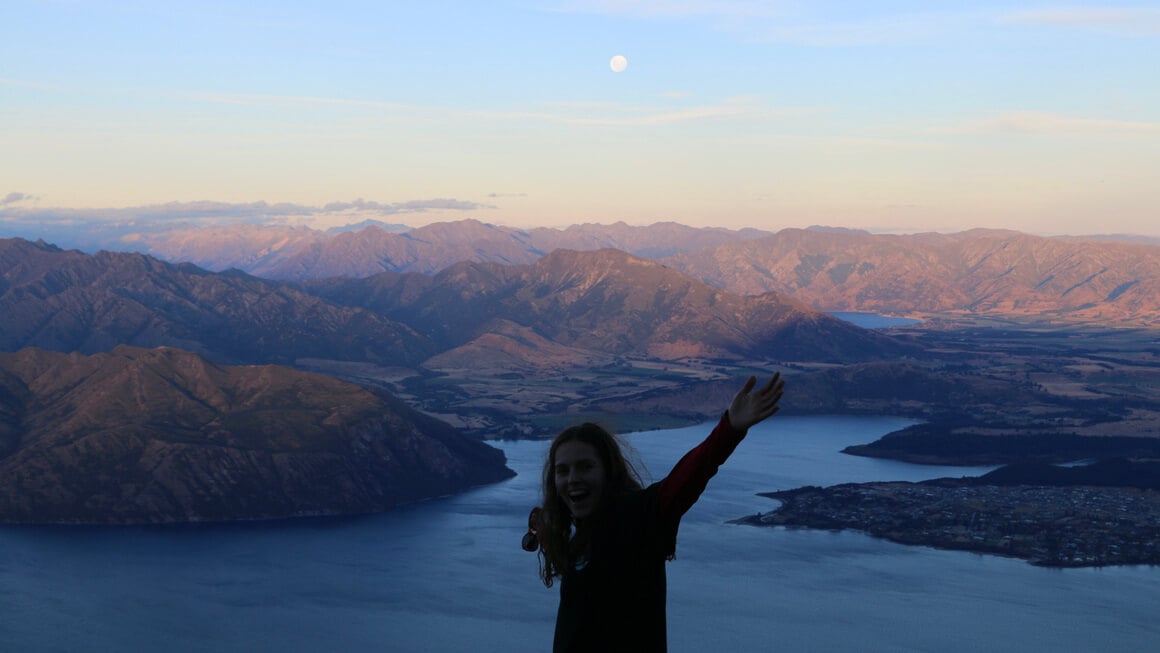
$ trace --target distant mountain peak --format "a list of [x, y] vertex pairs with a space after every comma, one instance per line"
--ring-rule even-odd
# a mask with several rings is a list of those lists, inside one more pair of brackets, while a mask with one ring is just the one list
[[826, 233], [838, 233], [861, 234], [869, 235], [872, 232], [862, 229], [857, 229], [842, 227], [815, 225], [811, 225], [805, 230]]
[[405, 224], [393, 223], [388, 223], [378, 220], [370, 219], [355, 223], [328, 228], [325, 233], [332, 234], [351, 232], [356, 232], [373, 227], [389, 233], [403, 233], [411, 230], [413, 228]]

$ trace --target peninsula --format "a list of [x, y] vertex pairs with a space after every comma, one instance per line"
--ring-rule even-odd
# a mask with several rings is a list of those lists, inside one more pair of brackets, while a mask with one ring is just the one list
[[1160, 491], [1152, 487], [1051, 484], [1005, 484], [1002, 479], [1012, 477], [1003, 469], [976, 479], [940, 479], [918, 483], [888, 482], [845, 484], [824, 488], [813, 486], [761, 494], [782, 502], [778, 509], [734, 521], [750, 525], [800, 527], [833, 530], [855, 530], [898, 543], [1017, 557], [1034, 565], [1053, 567], [1089, 567], [1115, 565], [1160, 565]]

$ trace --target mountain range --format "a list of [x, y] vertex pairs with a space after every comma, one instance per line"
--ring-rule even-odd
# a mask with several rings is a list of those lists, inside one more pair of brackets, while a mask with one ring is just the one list
[[664, 265], [611, 249], [581, 252], [558, 249], [529, 265], [502, 265], [491, 263], [459, 263], [432, 276], [380, 274], [366, 279], [333, 279], [303, 285], [321, 296], [341, 304], [363, 307], [411, 327], [445, 348], [480, 350], [488, 344], [480, 339], [506, 331], [503, 324], [517, 324], [558, 345], [611, 355], [633, 355], [665, 360], [694, 357], [751, 358], [765, 360], [865, 360], [899, 355], [908, 349], [894, 339], [849, 325], [779, 292], [745, 297], [706, 285]]
[[91, 353], [105, 352], [120, 344], [150, 347], [165, 345], [199, 353], [221, 362], [291, 363], [298, 357], [318, 357], [411, 365], [436, 352], [428, 340], [402, 325], [365, 311], [336, 306], [285, 284], [272, 283], [237, 271], [211, 273], [191, 264], [170, 264], [142, 254], [103, 252], [92, 255], [19, 239], [0, 240], [0, 351], [34, 346], [55, 351]]
[[401, 231], [393, 226], [372, 223], [361, 229], [337, 229], [327, 232], [279, 226], [235, 225], [204, 228], [190, 227], [145, 232], [122, 238], [116, 249], [139, 251], [165, 260], [191, 262], [209, 270], [237, 268], [265, 278], [299, 280], [341, 276], [364, 277], [385, 271], [434, 273], [461, 261], [512, 263], [529, 263], [556, 249], [589, 250], [615, 248], [641, 257], [654, 258], [725, 243], [761, 237], [769, 232], [752, 229], [695, 228], [670, 222], [639, 227], [618, 223], [610, 225], [589, 224], [575, 225], [565, 229], [539, 228], [525, 230], [503, 227], [469, 219], [455, 222], [439, 223]]
[[[436, 416], [493, 422], [478, 433], [505, 433], [503, 421], [576, 409], [699, 418], [727, 401], [736, 374], [776, 367], [799, 371], [799, 411], [880, 410], [901, 398], [917, 412], [1021, 401], [1057, 410], [1028, 379], [973, 377], [945, 361], [929, 360], [915, 337], [861, 329], [818, 309], [971, 316], [1007, 315], [1152, 326], [1160, 321], [1160, 246], [1113, 241], [1041, 237], [1003, 231], [885, 236], [844, 229], [787, 229], [775, 233], [692, 228], [666, 222], [648, 227], [581, 225], [563, 230], [513, 230], [468, 220], [398, 232], [375, 225], [331, 233], [285, 228], [199, 230], [182, 234], [174, 263], [140, 252], [83, 252], [20, 239], [0, 239], [0, 353], [0, 401], [0, 519], [115, 523], [207, 520], [366, 512], [504, 477], [501, 454], [406, 406], [404, 399]], [[159, 231], [136, 243], [143, 249], [178, 244], [179, 230]], [[366, 388], [289, 368], [293, 364], [366, 381]], [[540, 432], [529, 417], [513, 434]], [[179, 259], [210, 260], [217, 272]]]
[[974, 230], [953, 234], [875, 235], [857, 232], [787, 229], [761, 239], [727, 244], [665, 258], [665, 262], [693, 277], [738, 293], [782, 292], [825, 310], [894, 313], [955, 313], [971, 315], [1002, 315], [1101, 322], [1132, 322], [1149, 325], [1160, 324], [1160, 246], [1070, 238], [1048, 238], [1001, 230]]
[[301, 228], [246, 225], [158, 230], [122, 237], [118, 246], [147, 253], [165, 260], [192, 262], [211, 271], [237, 268], [268, 279], [304, 280], [337, 277], [363, 278], [386, 271], [432, 274], [464, 261], [529, 264], [557, 249], [586, 251], [610, 248], [662, 262], [708, 284], [739, 294], [785, 293], [818, 308], [835, 311], [983, 315], [1007, 314], [1028, 317], [1153, 325], [1160, 322], [1160, 246], [1155, 239], [1122, 236], [1040, 237], [1012, 231], [980, 229], [951, 234], [928, 233], [889, 235], [837, 228], [784, 229], [777, 232], [690, 227], [670, 222], [644, 226], [583, 224], [561, 229], [540, 228], [524, 230], [465, 220], [401, 231], [372, 224], [362, 229], [322, 232]]
[[693, 356], [767, 364], [777, 360], [874, 360], [915, 350], [904, 343], [851, 325], [778, 293], [742, 297], [707, 285], [661, 264], [615, 250], [555, 251], [527, 265], [463, 262], [433, 275], [385, 272], [363, 279], [336, 278], [295, 284], [261, 279], [235, 269], [217, 273], [140, 254], [102, 251], [92, 255], [19, 239], [0, 240], [0, 352], [0, 399], [0, 521], [134, 523], [274, 518], [298, 515], [362, 513], [504, 477], [503, 454], [404, 404], [377, 381], [367, 388], [285, 367], [305, 360], [370, 365], [374, 370], [406, 369], [404, 376], [438, 375], [448, 367], [468, 368], [477, 379], [513, 373], [513, 360], [538, 374], [614, 364], [622, 357], [674, 360]]
[[527, 266], [463, 262], [435, 275], [384, 273], [364, 279], [332, 279], [300, 284], [268, 281], [233, 270], [214, 274], [190, 264], [169, 264], [141, 254], [101, 252], [94, 255], [11, 238], [0, 243], [0, 351], [33, 346], [56, 351], [102, 352], [120, 344], [179, 347], [222, 362], [287, 363], [306, 358], [368, 362], [409, 367], [495, 332], [506, 333], [514, 323], [555, 345], [605, 354], [674, 359], [698, 355], [767, 360], [864, 360], [896, 355], [907, 348], [891, 338], [855, 327], [779, 293], [743, 297], [709, 286], [668, 267], [615, 250], [580, 252], [558, 250]]

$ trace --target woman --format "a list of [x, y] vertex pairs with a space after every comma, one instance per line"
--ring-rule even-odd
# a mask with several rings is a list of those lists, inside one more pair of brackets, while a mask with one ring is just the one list
[[676, 536], [681, 516], [694, 504], [708, 482], [751, 427], [777, 412], [784, 385], [777, 373], [755, 393], [756, 377], [750, 377], [706, 440], [685, 455], [664, 480], [643, 489], [638, 474], [626, 460], [616, 439], [601, 427], [588, 423], [566, 429], [553, 440], [543, 472], [543, 508], [532, 512], [524, 548], [540, 548], [540, 575], [549, 588], [557, 576], [562, 580], [553, 651], [557, 652], [596, 651], [666, 651], [665, 594], [665, 561], [674, 558]]

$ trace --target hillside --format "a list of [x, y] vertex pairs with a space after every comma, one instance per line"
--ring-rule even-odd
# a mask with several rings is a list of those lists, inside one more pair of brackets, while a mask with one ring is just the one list
[[484, 335], [497, 320], [520, 325], [555, 344], [612, 355], [631, 355], [667, 360], [695, 357], [752, 358], [762, 360], [872, 360], [915, 351], [893, 338], [855, 327], [777, 292], [747, 298], [709, 286], [661, 264], [611, 249], [585, 252], [557, 250], [527, 266], [463, 262], [431, 276], [383, 274], [366, 279], [329, 280], [302, 286], [332, 302], [365, 308], [412, 327], [445, 350], [463, 346]]
[[111, 352], [89, 356], [30, 349], [0, 354], [0, 522], [145, 523], [281, 518], [294, 516], [367, 513], [509, 477], [501, 451], [464, 437], [444, 423], [418, 413], [389, 396], [327, 377], [276, 366], [218, 366], [196, 355], [171, 348], [145, 349], [121, 346]]
[[1045, 238], [1009, 231], [975, 230], [953, 234], [877, 235], [854, 232], [788, 229], [757, 240], [725, 244], [694, 253], [681, 253], [663, 261], [709, 284], [749, 295], [778, 290], [821, 309], [905, 314], [953, 312], [971, 315], [1000, 315], [1108, 322], [1127, 321], [1149, 325], [1160, 324], [1160, 246], [1071, 238]]
[[168, 228], [152, 224], [138, 232], [118, 233], [115, 238], [97, 228], [75, 230], [67, 234], [46, 231], [41, 238], [66, 238], [70, 245], [89, 252], [104, 249], [139, 252], [172, 262], [190, 262], [208, 270], [219, 271], [234, 268], [268, 279], [314, 279], [336, 276], [363, 277], [386, 271], [419, 272], [431, 274], [460, 261], [513, 263], [530, 263], [546, 253], [559, 248], [585, 250], [613, 248], [646, 257], [665, 256], [768, 234], [754, 229], [695, 228], [669, 222], [645, 226], [585, 224], [559, 229], [550, 228], [518, 229], [468, 220], [438, 223], [412, 229], [372, 222], [324, 232], [301, 227], [243, 224], [197, 227], [181, 224]]
[[279, 267], [296, 254], [328, 239], [329, 234], [304, 227], [268, 226], [252, 224], [236, 224], [207, 227], [184, 227], [161, 230], [154, 229], [121, 240], [120, 247], [105, 242], [101, 248], [116, 251], [137, 251], [171, 262], [190, 262], [208, 270], [217, 271], [236, 269], [252, 273]]
[[218, 361], [290, 363], [303, 357], [374, 361], [383, 364], [408, 364], [418, 362], [433, 353], [430, 343], [406, 327], [365, 311], [334, 305], [303, 292], [238, 272], [212, 273], [189, 264], [172, 265], [141, 254], [101, 252], [91, 255], [18, 239], [0, 239], [0, 351], [36, 347], [57, 351], [102, 352], [124, 343], [143, 347], [170, 346], [200, 353]]

